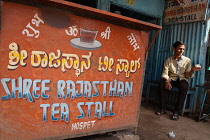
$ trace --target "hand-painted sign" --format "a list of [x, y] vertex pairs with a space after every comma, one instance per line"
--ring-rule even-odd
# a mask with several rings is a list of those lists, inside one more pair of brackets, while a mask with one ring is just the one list
[[208, 4], [207, 5], [208, 0], [187, 0], [185, 4], [186, 5], [182, 5], [182, 3], [175, 2], [174, 0], [167, 0], [165, 6], [164, 16], [163, 23], [165, 25], [176, 24], [180, 23], [184, 23], [200, 21], [204, 20], [207, 6]]
[[130, 5], [134, 5], [135, 1], [136, 0], [126, 0], [126, 3]]
[[0, 95], [0, 133], [1, 139], [41, 139], [60, 136], [73, 137], [81, 134], [109, 130], [109, 131], [130, 126], [135, 126], [138, 122], [138, 115], [144, 64], [144, 58], [148, 40], [149, 31], [140, 31], [123, 27], [100, 21], [60, 12], [52, 9], [43, 9], [7, 2], [2, 2], [1, 43], [0, 54], [1, 52]]

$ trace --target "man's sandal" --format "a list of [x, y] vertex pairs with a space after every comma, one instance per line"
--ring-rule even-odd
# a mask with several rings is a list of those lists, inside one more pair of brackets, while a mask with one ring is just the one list
[[179, 120], [178, 113], [174, 113], [170, 118], [172, 120], [177, 120], [175, 121]]
[[155, 114], [161, 116], [159, 115], [166, 114], [168, 113], [164, 110], [161, 110], [156, 112], [155, 113]]

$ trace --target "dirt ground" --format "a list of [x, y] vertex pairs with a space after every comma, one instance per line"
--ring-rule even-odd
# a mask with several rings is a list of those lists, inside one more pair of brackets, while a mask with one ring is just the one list
[[[114, 133], [110, 133], [95, 135], [77, 138], [74, 138], [74, 140], [171, 140], [169, 139], [178, 140], [210, 140], [210, 119], [207, 119], [207, 122], [202, 121], [198, 122], [195, 121], [195, 119], [189, 118], [188, 115], [183, 116], [180, 116], [178, 121], [171, 120], [169, 119], [171, 114], [173, 113], [169, 111], [165, 114], [160, 116], [155, 115], [155, 110], [153, 106], [146, 104], [142, 103], [141, 107], [139, 120], [138, 131], [137, 135], [134, 135], [132, 130], [128, 130], [118, 131]], [[168, 133], [172, 131], [175, 135], [175, 138], [170, 138]]]
[[210, 140], [210, 119], [207, 119], [207, 123], [203, 121], [197, 122], [193, 118], [189, 118], [188, 115], [183, 116], [180, 116], [178, 121], [170, 120], [170, 116], [172, 115], [172, 112], [168, 111], [166, 112], [168, 113], [160, 116], [155, 115], [155, 109], [150, 106], [142, 104], [141, 109], [140, 117], [139, 121], [138, 132], [140, 139], [145, 140], [166, 140], [171, 139], [168, 135], [172, 130], [175, 135], [175, 138], [172, 138], [175, 140]]

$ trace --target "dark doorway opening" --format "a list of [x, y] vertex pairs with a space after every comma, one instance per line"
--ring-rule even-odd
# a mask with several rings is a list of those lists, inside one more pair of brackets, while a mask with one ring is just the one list
[[96, 8], [97, 8], [97, 0], [65, 0], [67, 1], [79, 4], [91, 7]]

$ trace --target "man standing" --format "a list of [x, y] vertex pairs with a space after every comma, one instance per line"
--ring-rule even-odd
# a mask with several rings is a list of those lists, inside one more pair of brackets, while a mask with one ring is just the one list
[[191, 67], [191, 60], [187, 57], [183, 56], [184, 50], [185, 50], [185, 46], [182, 42], [178, 41], [174, 43], [173, 46], [174, 55], [166, 59], [165, 63], [164, 64], [162, 75], [163, 81], [161, 84], [160, 89], [160, 109], [157, 113], [156, 111], [156, 115], [160, 115], [166, 113], [166, 112], [164, 109], [166, 101], [166, 96], [167, 90], [171, 90], [173, 86], [174, 87], [178, 87], [179, 88], [178, 97], [173, 113], [173, 114], [171, 117], [172, 120], [178, 120], [179, 118], [179, 113], [181, 113], [183, 105], [188, 89], [189, 83], [188, 85], [189, 79], [190, 78], [194, 77], [193, 76], [194, 71], [198, 71], [201, 70], [201, 66], [200, 65]]

